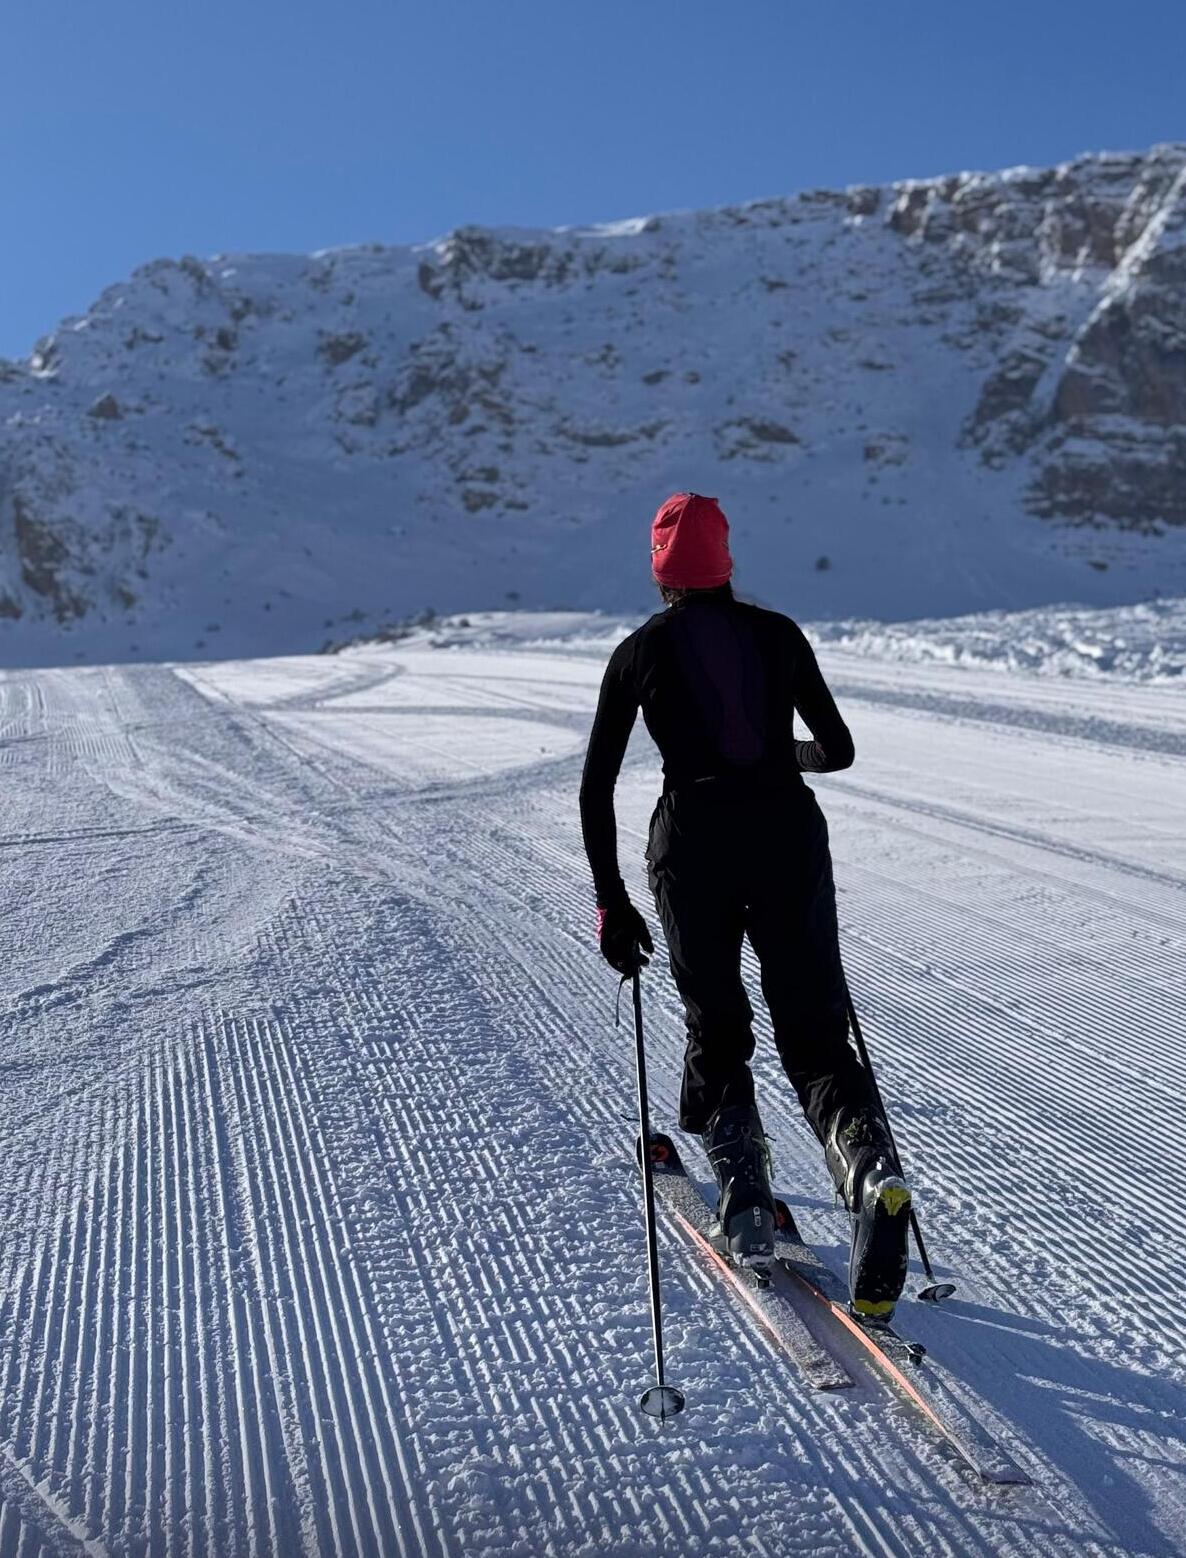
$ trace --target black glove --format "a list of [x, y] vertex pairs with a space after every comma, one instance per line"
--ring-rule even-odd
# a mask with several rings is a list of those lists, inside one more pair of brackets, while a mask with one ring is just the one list
[[642, 953], [652, 954], [654, 950], [652, 939], [644, 919], [627, 897], [608, 907], [598, 904], [597, 921], [600, 949], [607, 962], [620, 974], [631, 975], [646, 966], [649, 958]]

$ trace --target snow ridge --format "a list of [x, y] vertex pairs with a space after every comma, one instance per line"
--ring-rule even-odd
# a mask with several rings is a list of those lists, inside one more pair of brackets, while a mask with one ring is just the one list
[[1050, 607], [1015, 613], [985, 612], [944, 620], [922, 620], [895, 624], [845, 621], [813, 624], [813, 637], [830, 646], [881, 659], [989, 667], [1049, 675], [1119, 679], [1180, 684], [1186, 675], [1186, 600], [1179, 598], [1112, 610], [1087, 610], [1070, 607]]

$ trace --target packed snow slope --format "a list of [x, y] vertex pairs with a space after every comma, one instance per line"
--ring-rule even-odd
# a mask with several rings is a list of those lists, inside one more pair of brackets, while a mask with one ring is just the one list
[[646, 602], [646, 520], [673, 488], [716, 493], [733, 519], [741, 581], [770, 603], [813, 617], [900, 618], [1068, 602], [1113, 605], [1186, 589], [1186, 146], [1166, 145], [1142, 154], [1086, 156], [1062, 166], [901, 182], [555, 232], [465, 229], [422, 247], [154, 261], [41, 341], [27, 363], [0, 363], [0, 655], [11, 664], [297, 652], [430, 609], [573, 607], [636, 611]]
[[[987, 1490], [826, 1330], [858, 1384], [833, 1396], [810, 1394], [670, 1225], [660, 1228], [671, 1376], [687, 1391], [688, 1412], [662, 1430], [634, 1406], [650, 1375], [644, 1247], [633, 1158], [632, 1036], [612, 1023], [615, 979], [598, 957], [574, 800], [581, 754], [610, 638], [595, 620], [456, 625], [442, 636], [330, 657], [5, 673], [0, 681], [5, 983], [0, 1133], [0, 1553], [647, 1555], [652, 1554], [1174, 1554], [1186, 1548], [1186, 1425], [1182, 971], [1186, 954], [1185, 716], [1178, 686], [874, 659], [854, 641], [823, 656], [856, 735], [856, 767], [817, 784], [832, 829], [845, 957], [938, 1264], [960, 1293], [939, 1312], [907, 1300], [900, 1313], [1035, 1479], [1032, 1489]], [[843, 1220], [762, 1027], [757, 1072], [780, 1184], [812, 1238], [842, 1260]], [[644, 975], [655, 1117], [672, 1123], [682, 1046], [680, 1012], [661, 957]], [[648, 912], [640, 852], [659, 777], [654, 750], [638, 731], [618, 789], [623, 868]]]

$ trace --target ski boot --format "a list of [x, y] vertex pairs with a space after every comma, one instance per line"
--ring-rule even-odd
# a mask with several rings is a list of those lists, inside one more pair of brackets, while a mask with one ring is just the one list
[[770, 1184], [770, 1155], [756, 1105], [729, 1105], [718, 1110], [708, 1123], [703, 1136], [705, 1148], [718, 1185], [719, 1199], [713, 1234], [713, 1241], [736, 1265], [754, 1267], [760, 1276], [766, 1274], [774, 1259], [775, 1209]]
[[849, 1271], [850, 1309], [861, 1320], [889, 1323], [907, 1276], [911, 1191], [901, 1175], [888, 1128], [878, 1111], [868, 1108], [856, 1112], [838, 1111], [827, 1131], [824, 1143], [827, 1166], [851, 1216], [852, 1234]]

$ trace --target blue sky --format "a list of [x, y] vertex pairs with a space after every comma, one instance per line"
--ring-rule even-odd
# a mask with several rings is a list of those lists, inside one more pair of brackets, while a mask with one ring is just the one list
[[216, 0], [26, 0], [6, 6], [0, 60], [0, 354], [23, 355], [38, 336], [140, 263], [158, 255], [426, 240], [464, 222], [549, 226], [733, 201], [814, 187], [1062, 159], [1083, 150], [1140, 148], [1158, 140], [1186, 139], [1186, 4], [1181, 0], [1131, 0], [1123, 7], [1090, 0], [994, 0], [993, 4], [800, 0], [600, 0], [593, 6], [566, 0]]

